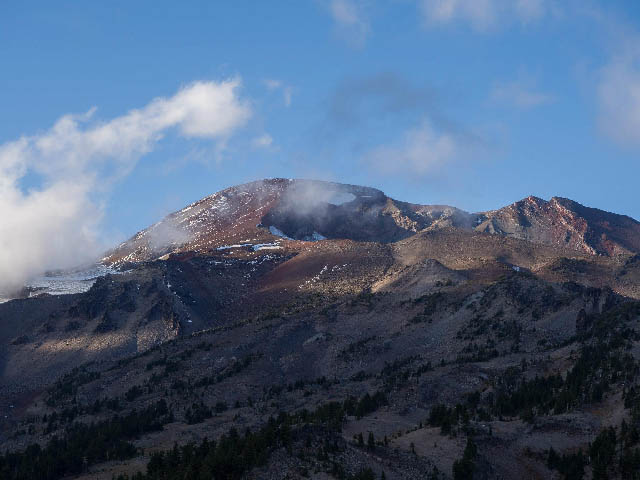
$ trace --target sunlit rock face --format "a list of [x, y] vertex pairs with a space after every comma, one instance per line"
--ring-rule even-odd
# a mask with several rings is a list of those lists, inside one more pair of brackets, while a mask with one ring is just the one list
[[613, 256], [640, 251], [640, 223], [629, 217], [587, 207], [568, 199], [555, 197], [548, 201], [530, 196], [509, 206], [493, 211], [480, 214], [476, 230], [489, 233], [506, 235], [534, 242], [565, 247], [591, 254]]

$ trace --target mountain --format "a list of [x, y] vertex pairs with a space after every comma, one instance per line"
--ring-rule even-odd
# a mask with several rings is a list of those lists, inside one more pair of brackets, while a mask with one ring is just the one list
[[204, 252], [231, 245], [253, 242], [260, 243], [288, 240], [311, 241], [324, 238], [387, 243], [399, 240], [434, 225], [471, 227], [471, 215], [449, 206], [424, 206], [395, 201], [377, 189], [327, 182], [305, 180], [273, 179], [259, 181], [229, 188], [196, 202], [169, 216], [120, 245], [105, 257], [104, 262], [111, 265], [152, 260], [168, 253], [187, 252]]
[[[513, 237], [537, 243], [563, 247], [591, 254], [614, 256], [640, 252], [640, 223], [631, 218], [583, 206], [571, 200], [554, 197], [549, 201], [530, 197], [498, 210], [471, 214], [454, 207], [437, 205], [419, 205], [393, 200], [377, 189], [327, 182], [304, 180], [273, 179], [254, 182], [226, 189], [190, 205], [137, 234], [108, 254], [103, 261], [107, 264], [116, 266], [129, 262], [149, 261], [170, 253], [187, 252], [205, 252], [231, 245], [282, 242], [289, 240], [347, 239], [356, 241], [390, 243], [406, 238], [426, 229], [435, 229], [451, 227]], [[292, 249], [303, 248], [288, 244]]]
[[85, 293], [16, 299], [0, 305], [0, 478], [162, 479], [173, 478], [293, 478], [388, 479], [509, 478], [632, 478], [640, 468], [640, 254], [637, 221], [558, 198], [547, 201], [531, 197], [492, 212], [468, 213], [450, 206], [417, 205], [395, 200], [373, 188], [306, 180], [272, 179], [228, 188], [177, 211], [110, 251], [102, 262], [111, 269]]

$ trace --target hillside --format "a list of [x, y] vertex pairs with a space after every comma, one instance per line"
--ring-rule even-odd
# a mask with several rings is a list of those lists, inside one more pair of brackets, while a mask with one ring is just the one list
[[640, 227], [637, 221], [558, 198], [546, 201], [532, 197], [492, 212], [467, 213], [453, 207], [416, 205], [395, 200], [376, 189], [324, 182], [274, 179], [228, 188], [175, 212], [109, 252], [102, 262], [121, 271], [100, 278], [87, 293], [14, 300], [0, 305], [0, 409], [0, 478], [43, 478], [124, 479], [225, 478], [408, 479], [439, 478], [633, 478], [640, 469]]

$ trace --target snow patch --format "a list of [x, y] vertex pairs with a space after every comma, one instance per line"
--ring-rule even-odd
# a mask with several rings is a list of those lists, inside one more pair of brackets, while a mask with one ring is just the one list
[[241, 248], [249, 246], [251, 246], [250, 242], [246, 244], [224, 245], [216, 248], [216, 250], [220, 251], [225, 250], [236, 248]]
[[[48, 272], [26, 283], [26, 287], [32, 291], [32, 295], [36, 295], [44, 293], [52, 295], [60, 295], [80, 293], [88, 291], [98, 278], [110, 274], [120, 274], [121, 272], [110, 267], [99, 264], [84, 269], [80, 269], [65, 271]], [[0, 291], [0, 303], [13, 299], [8, 296], [4, 297]]]
[[271, 250], [280, 249], [282, 248], [279, 244], [275, 243], [265, 243], [263, 244], [257, 244], [252, 246], [252, 247], [254, 251], [267, 250]]
[[293, 239], [289, 237], [276, 227], [274, 226], [269, 226], [269, 230], [272, 235], [278, 236], [285, 239], [289, 240], [293, 240]]

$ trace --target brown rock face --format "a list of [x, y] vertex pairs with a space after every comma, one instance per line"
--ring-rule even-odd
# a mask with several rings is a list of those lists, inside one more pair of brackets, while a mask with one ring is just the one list
[[490, 233], [501, 234], [538, 243], [561, 246], [588, 253], [612, 256], [640, 251], [640, 223], [629, 217], [587, 207], [568, 199], [558, 197], [554, 197], [549, 201], [530, 196], [525, 199], [498, 210], [484, 213], [479, 215], [480, 221], [475, 230]]

